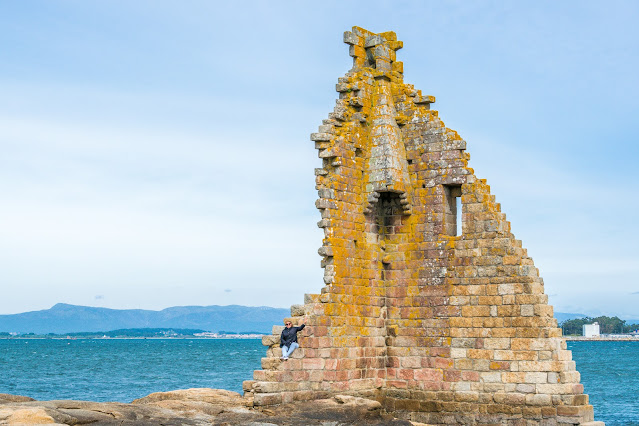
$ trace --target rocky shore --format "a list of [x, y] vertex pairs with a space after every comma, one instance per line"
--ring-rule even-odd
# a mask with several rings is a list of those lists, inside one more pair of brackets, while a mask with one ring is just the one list
[[327, 426], [354, 425], [419, 425], [405, 420], [398, 420], [383, 411], [379, 402], [367, 399], [341, 395], [328, 399], [294, 403], [268, 408], [249, 407], [249, 401], [237, 393], [218, 389], [199, 388], [156, 393], [133, 401], [129, 404], [112, 402], [101, 403], [95, 402], [67, 400], [39, 401], [23, 396], [0, 394], [0, 424], [12, 425], [35, 424], [78, 425], [90, 424], [95, 425], [231, 425], [261, 426], [276, 425], [296, 426], [319, 425]]

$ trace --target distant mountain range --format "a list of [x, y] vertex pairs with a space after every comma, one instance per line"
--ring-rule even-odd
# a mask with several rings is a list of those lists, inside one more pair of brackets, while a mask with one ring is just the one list
[[584, 318], [588, 316], [587, 315], [575, 313], [570, 313], [556, 312], [555, 311], [554, 316], [557, 320], [560, 323], [567, 320], [574, 319]]
[[[197, 329], [215, 332], [255, 332], [270, 333], [273, 325], [281, 325], [283, 319], [291, 314], [288, 309], [265, 307], [252, 307], [236, 305], [222, 306], [188, 306], [172, 307], [159, 311], [137, 309], [123, 310], [58, 303], [49, 309], [9, 315], [0, 315], [0, 332], [30, 333], [43, 334], [51, 333], [104, 332], [120, 329], [161, 328]], [[560, 323], [566, 320], [587, 317], [583, 314], [555, 312], [555, 317]]]
[[123, 310], [82, 306], [59, 303], [49, 309], [9, 315], [0, 315], [0, 332], [33, 333], [39, 334], [108, 331], [119, 329], [142, 328], [166, 328], [199, 329], [214, 332], [222, 331], [231, 332], [257, 332], [270, 333], [273, 325], [281, 325], [284, 318], [290, 315], [289, 309], [265, 307], [251, 307], [235, 305], [223, 306], [188, 306], [172, 307], [159, 311], [136, 309]]

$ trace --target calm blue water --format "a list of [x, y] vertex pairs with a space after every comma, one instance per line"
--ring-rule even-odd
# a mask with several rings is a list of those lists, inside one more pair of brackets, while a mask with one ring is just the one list
[[[241, 392], [241, 381], [251, 379], [253, 370], [260, 368], [260, 358], [266, 355], [259, 339], [236, 340], [232, 339], [146, 339], [74, 340], [0, 339], [0, 393], [21, 394], [40, 400], [69, 399], [128, 402], [154, 392], [196, 387], [221, 388]], [[608, 426], [639, 425], [639, 401], [635, 398], [639, 387], [639, 342], [568, 342], [585, 388], [595, 409], [595, 419], [605, 421]]]
[[636, 395], [639, 390], [639, 342], [614, 342], [598, 341], [587, 342], [575, 341], [568, 343], [568, 349], [572, 350], [573, 358], [576, 362], [578, 370], [581, 374], [581, 380], [594, 408], [596, 420], [603, 421], [609, 426], [632, 425], [639, 425], [639, 402]]
[[110, 339], [99, 340], [83, 339], [76, 340], [0, 339], [0, 393], [25, 395], [39, 400], [68, 399], [129, 402], [153, 392], [202, 387], [219, 388], [242, 393], [242, 381], [252, 379], [253, 370], [260, 368], [260, 359], [265, 356], [265, 348], [259, 339]]

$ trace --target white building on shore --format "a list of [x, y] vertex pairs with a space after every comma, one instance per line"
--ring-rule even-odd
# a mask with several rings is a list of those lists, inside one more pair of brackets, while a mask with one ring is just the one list
[[582, 329], [584, 338], [585, 337], [599, 337], [600, 335], [600, 327], [597, 321], [592, 324], [584, 324]]

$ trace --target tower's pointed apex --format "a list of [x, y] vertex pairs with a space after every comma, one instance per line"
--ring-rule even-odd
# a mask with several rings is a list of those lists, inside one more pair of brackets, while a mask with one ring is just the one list
[[391, 72], [398, 73], [393, 77], [401, 79], [403, 71], [403, 63], [396, 61], [396, 51], [403, 47], [403, 42], [397, 40], [396, 34], [391, 31], [377, 34], [359, 27], [353, 27], [351, 31], [344, 32], [344, 42], [350, 46], [349, 53], [353, 58], [353, 69], [366, 68], [377, 70], [376, 74], [387, 74], [387, 78], [391, 78]]
[[359, 27], [353, 27], [352, 31], [344, 33], [344, 42], [350, 45], [350, 54], [353, 58], [353, 67], [351, 71], [355, 76], [359, 75], [355, 99], [349, 102], [359, 107], [361, 113], [366, 119], [365, 123], [370, 133], [371, 143], [366, 172], [367, 178], [365, 212], [370, 213], [374, 210], [374, 206], [382, 193], [391, 192], [401, 194], [403, 211], [406, 215], [411, 212], [409, 175], [405, 148], [400, 129], [396, 120], [397, 114], [392, 86], [403, 82], [403, 70], [402, 63], [396, 61], [396, 51], [404, 46], [394, 32], [385, 32], [377, 34]]

